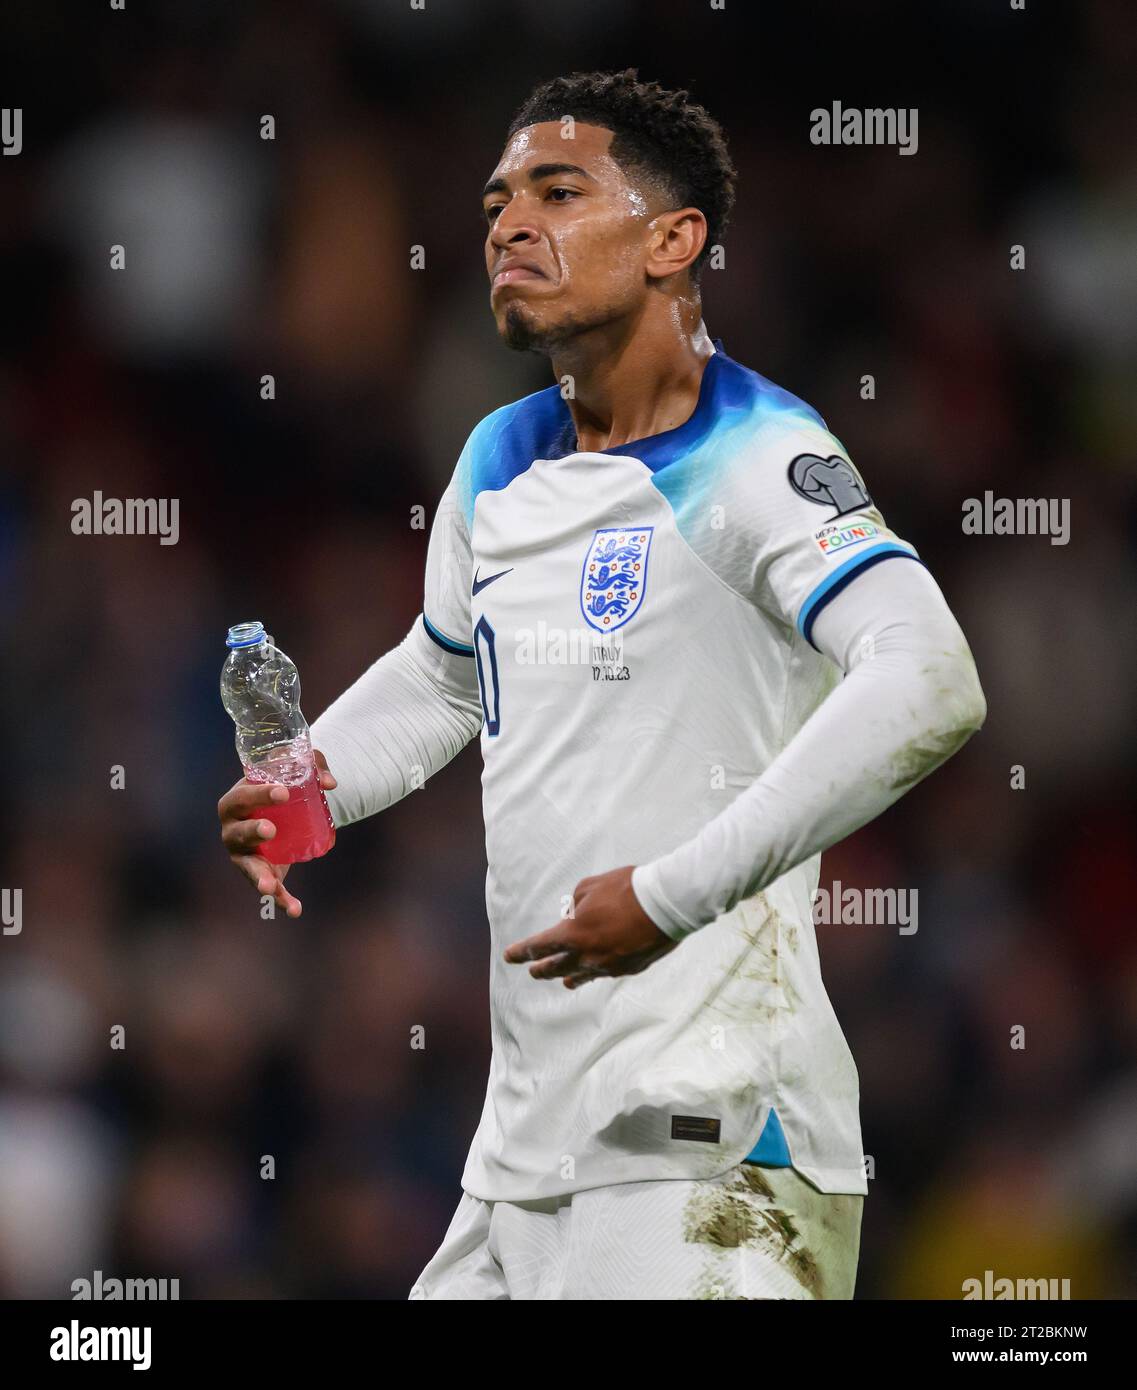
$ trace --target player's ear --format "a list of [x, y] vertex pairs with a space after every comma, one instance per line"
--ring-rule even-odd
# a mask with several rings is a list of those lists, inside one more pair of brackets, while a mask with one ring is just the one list
[[708, 231], [705, 216], [698, 208], [688, 207], [659, 214], [653, 221], [645, 271], [652, 279], [660, 279], [676, 274], [691, 266], [705, 245]]

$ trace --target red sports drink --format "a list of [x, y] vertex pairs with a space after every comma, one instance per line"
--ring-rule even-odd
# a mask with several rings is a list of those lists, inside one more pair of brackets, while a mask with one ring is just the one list
[[327, 800], [318, 781], [318, 770], [314, 769], [308, 779], [301, 784], [287, 787], [289, 798], [286, 802], [271, 802], [257, 808], [251, 813], [254, 818], [270, 820], [276, 827], [277, 835], [258, 844], [257, 853], [272, 863], [283, 864], [308, 861], [326, 854], [335, 844], [335, 830]]
[[273, 642], [259, 620], [231, 626], [225, 642], [229, 653], [221, 674], [220, 691], [224, 707], [234, 721], [236, 749], [248, 782], [283, 785], [289, 794], [286, 802], [275, 803], [268, 801], [254, 809], [253, 817], [270, 820], [278, 829], [273, 839], [257, 844], [257, 853], [271, 863], [284, 864], [307, 861], [325, 855], [336, 843], [333, 818], [319, 778], [310, 739], [310, 731], [300, 707], [300, 682], [296, 666]]

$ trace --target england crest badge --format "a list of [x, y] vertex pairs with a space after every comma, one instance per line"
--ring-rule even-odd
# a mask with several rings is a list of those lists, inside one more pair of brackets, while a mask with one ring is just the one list
[[603, 528], [596, 530], [583, 564], [580, 601], [583, 614], [590, 626], [600, 632], [610, 632], [629, 622], [642, 604], [646, 585], [648, 558], [653, 532], [653, 526]]

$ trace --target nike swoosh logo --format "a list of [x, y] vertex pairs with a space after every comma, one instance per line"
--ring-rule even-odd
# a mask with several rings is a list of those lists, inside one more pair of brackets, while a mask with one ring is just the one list
[[513, 567], [499, 572], [479, 581], [476, 571], [473, 581], [471, 596], [476, 595], [487, 586], [504, 575], [512, 572]]

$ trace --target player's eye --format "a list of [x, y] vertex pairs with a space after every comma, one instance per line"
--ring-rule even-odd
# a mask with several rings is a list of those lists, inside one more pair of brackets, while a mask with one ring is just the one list
[[[581, 195], [578, 191], [564, 186], [554, 186], [545, 193], [545, 197], [562, 203]], [[506, 204], [490, 204], [484, 209], [487, 222], [493, 223]]]

